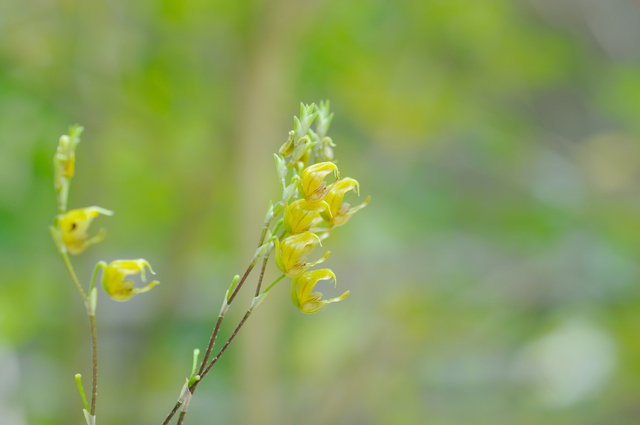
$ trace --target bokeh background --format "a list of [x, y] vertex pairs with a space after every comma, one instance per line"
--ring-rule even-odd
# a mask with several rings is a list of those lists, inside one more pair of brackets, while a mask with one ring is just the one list
[[[303, 315], [290, 303], [287, 280], [277, 286], [197, 392], [185, 422], [195, 424], [336, 424], [355, 425], [638, 424], [640, 415], [640, 3], [632, 0], [440, 0], [398, 1], [278, 0], [274, 1], [190, 0], [28, 0], [0, 2], [0, 424], [84, 424], [73, 374], [90, 375], [89, 331], [83, 305], [46, 230], [56, 212], [51, 160], [59, 137], [74, 122], [84, 126], [69, 207], [97, 205], [116, 211], [115, 217], [97, 219], [93, 228], [108, 227], [108, 238], [73, 261], [85, 283], [98, 260], [145, 257], [153, 266], [162, 285], [126, 303], [115, 303], [102, 293], [98, 306], [100, 365], [98, 420], [101, 424], [159, 424], [171, 408], [190, 369], [193, 347], [204, 349], [231, 276], [242, 271], [253, 254], [268, 201], [279, 196], [272, 154], [285, 140], [300, 104], [329, 99], [336, 115], [331, 130], [342, 175], [357, 178], [372, 202], [324, 244], [332, 253], [326, 264], [338, 275], [338, 288], [322, 288], [330, 297], [350, 288], [351, 297], [314, 315]], [[250, 301], [248, 292], [233, 305], [220, 337], [226, 338]], [[266, 279], [279, 275], [271, 265]]]

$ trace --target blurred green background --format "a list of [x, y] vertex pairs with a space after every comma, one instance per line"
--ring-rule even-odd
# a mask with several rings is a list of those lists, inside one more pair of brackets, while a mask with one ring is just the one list
[[[272, 155], [285, 140], [300, 103], [330, 99], [335, 115], [331, 131], [342, 175], [356, 178], [372, 202], [324, 244], [333, 253], [325, 264], [338, 274], [338, 288], [321, 288], [331, 297], [351, 289], [351, 297], [314, 315], [303, 315], [291, 304], [287, 280], [276, 287], [193, 398], [187, 424], [335, 424], [356, 425], [637, 424], [640, 420], [640, 190], [640, 3], [630, 0], [231, 1], [227, 0], [30, 0], [0, 2], [0, 425], [84, 424], [73, 374], [91, 375], [89, 332], [83, 305], [46, 230], [56, 212], [51, 163], [58, 137], [74, 122], [85, 126], [69, 201], [70, 208], [98, 205], [116, 211], [114, 217], [97, 219], [92, 228], [108, 227], [107, 239], [73, 260], [80, 277], [87, 283], [96, 261], [145, 257], [153, 266], [162, 285], [126, 303], [115, 303], [102, 293], [98, 305], [100, 368], [98, 424], [159, 424], [171, 408], [190, 369], [192, 348], [204, 348], [231, 276], [242, 272], [253, 254], [268, 201], [279, 196]], [[227, 337], [250, 301], [248, 292], [231, 308], [220, 337]], [[271, 264], [266, 279], [279, 275]]]

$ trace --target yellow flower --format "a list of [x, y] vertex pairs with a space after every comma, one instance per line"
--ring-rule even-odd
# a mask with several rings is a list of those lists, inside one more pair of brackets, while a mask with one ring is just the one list
[[326, 211], [330, 215], [329, 205], [323, 201], [312, 203], [304, 199], [300, 199], [285, 206], [284, 222], [285, 230], [291, 234], [297, 234], [305, 232], [309, 230], [311, 226], [322, 220], [319, 216], [322, 211]]
[[350, 291], [344, 292], [341, 296], [327, 300], [322, 300], [322, 294], [319, 292], [311, 292], [319, 280], [328, 280], [333, 278], [335, 286], [336, 281], [336, 277], [332, 271], [328, 269], [321, 269], [319, 270], [309, 271], [296, 278], [292, 279], [291, 297], [294, 304], [304, 313], [316, 313], [329, 303], [341, 301], [349, 295]]
[[346, 192], [354, 189], [359, 195], [359, 186], [357, 181], [351, 178], [345, 178], [336, 182], [335, 184], [327, 194], [325, 200], [330, 208], [330, 216], [325, 217], [329, 222], [335, 226], [339, 226], [345, 224], [350, 217], [356, 212], [367, 205], [370, 201], [370, 197], [367, 197], [363, 203], [353, 208], [351, 208], [349, 203], [343, 202], [343, 199]]
[[103, 228], [98, 234], [91, 238], [88, 237], [87, 231], [94, 218], [101, 214], [110, 216], [114, 213], [101, 207], [91, 207], [71, 210], [62, 215], [59, 222], [62, 239], [69, 253], [76, 255], [81, 253], [91, 245], [101, 241], [106, 234]]
[[328, 250], [323, 257], [315, 262], [309, 263], [304, 255], [310, 252], [316, 244], [320, 243], [319, 237], [310, 231], [304, 233], [287, 237], [280, 243], [276, 238], [276, 264], [281, 271], [287, 276], [292, 277], [298, 277], [311, 267], [325, 261], [329, 254]]
[[140, 273], [142, 282], [145, 282], [145, 265], [151, 273], [155, 274], [147, 261], [143, 259], [135, 260], [115, 260], [106, 266], [102, 278], [103, 289], [109, 294], [111, 298], [117, 301], [125, 301], [137, 294], [149, 291], [152, 287], [160, 282], [154, 281], [142, 288], [133, 288], [133, 282], [129, 280], [124, 280], [125, 276], [134, 275]]
[[[308, 201], [315, 202], [322, 200], [329, 191], [335, 184], [339, 178], [339, 172], [337, 166], [331, 162], [322, 162], [310, 166], [304, 169], [301, 174], [302, 180], [301, 186]], [[335, 174], [336, 181], [328, 187], [324, 179], [331, 172]]]

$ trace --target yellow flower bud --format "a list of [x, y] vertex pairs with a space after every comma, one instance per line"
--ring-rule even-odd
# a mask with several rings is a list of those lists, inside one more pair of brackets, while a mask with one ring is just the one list
[[64, 135], [60, 137], [59, 142], [54, 159], [55, 175], [54, 180], [54, 184], [60, 184], [61, 177], [62, 178], [70, 179], [74, 174], [75, 156], [75, 150], [80, 140], [80, 136], [83, 130], [82, 127], [75, 126], [75, 127], [70, 128], [69, 135]]
[[334, 279], [334, 286], [337, 278], [330, 269], [321, 269], [319, 270], [309, 271], [296, 278], [292, 279], [291, 297], [294, 304], [304, 313], [312, 314], [317, 312], [330, 303], [341, 301], [349, 295], [350, 291], [344, 292], [341, 296], [327, 300], [322, 300], [322, 293], [318, 292], [311, 292], [319, 280], [325, 280]]
[[311, 263], [307, 263], [307, 258], [303, 256], [310, 252], [316, 244], [320, 243], [319, 237], [310, 231], [304, 233], [290, 236], [286, 238], [280, 243], [276, 238], [276, 264], [281, 271], [287, 276], [292, 277], [298, 277], [311, 267], [325, 261], [329, 254], [328, 250], [321, 259]]
[[149, 291], [154, 286], [160, 282], [154, 281], [142, 288], [133, 288], [134, 283], [129, 280], [124, 280], [125, 276], [134, 275], [140, 273], [142, 282], [145, 282], [145, 267], [148, 267], [151, 273], [155, 274], [147, 261], [143, 259], [135, 260], [115, 260], [106, 266], [102, 278], [102, 284], [104, 289], [109, 295], [113, 299], [117, 301], [124, 301], [128, 300], [137, 294]]
[[91, 207], [71, 210], [60, 216], [59, 222], [62, 239], [69, 253], [76, 255], [81, 253], [91, 245], [101, 241], [106, 234], [103, 228], [98, 234], [91, 238], [88, 237], [87, 231], [94, 218], [101, 214], [110, 216], [114, 213], [101, 207]]
[[[307, 200], [314, 202], [322, 200], [329, 191], [335, 185], [339, 178], [339, 172], [337, 166], [331, 162], [322, 162], [310, 166], [304, 169], [301, 176], [302, 180], [301, 186]], [[324, 179], [331, 172], [335, 174], [336, 181], [328, 187]]]
[[301, 199], [285, 206], [284, 222], [285, 230], [291, 234], [297, 234], [305, 232], [309, 230], [311, 226], [322, 220], [319, 216], [322, 211], [324, 211], [330, 214], [329, 205], [323, 201], [312, 203], [303, 199]]
[[294, 143], [295, 137], [295, 132], [290, 130], [287, 141], [280, 147], [279, 151], [279, 155], [283, 157], [287, 157], [293, 153], [295, 147]]
[[370, 200], [370, 196], [361, 204], [351, 209], [350, 204], [343, 202], [343, 200], [345, 193], [354, 189], [359, 195], [359, 186], [357, 181], [351, 178], [345, 178], [337, 181], [325, 197], [325, 200], [329, 206], [331, 215], [324, 218], [335, 226], [339, 226], [345, 224], [350, 217], [356, 212], [367, 205]]
[[58, 208], [61, 213], [66, 212], [66, 208], [70, 179], [74, 176], [75, 162], [75, 150], [80, 140], [80, 136], [84, 128], [76, 126], [70, 128], [68, 135], [61, 136], [56, 152], [53, 157], [54, 171], [54, 188], [57, 194]]
[[71, 151], [68, 156], [67, 160], [63, 162], [65, 163], [64, 164], [62, 168], [62, 176], [71, 179], [69, 178], [73, 177], [75, 169], [75, 152]]

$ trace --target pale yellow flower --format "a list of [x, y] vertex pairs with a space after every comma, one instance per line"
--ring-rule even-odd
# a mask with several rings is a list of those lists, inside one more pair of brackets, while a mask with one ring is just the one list
[[[337, 166], [331, 162], [322, 162], [310, 166], [304, 169], [301, 174], [302, 181], [301, 186], [305, 196], [308, 201], [315, 202], [322, 200], [329, 191], [336, 183], [339, 178], [339, 172]], [[336, 182], [335, 182], [328, 186], [324, 179], [329, 174], [333, 172], [336, 178]]]
[[339, 226], [345, 224], [350, 217], [356, 212], [367, 205], [370, 201], [370, 197], [367, 197], [363, 203], [355, 207], [351, 208], [349, 203], [343, 202], [343, 199], [346, 192], [354, 189], [359, 195], [359, 186], [357, 181], [351, 178], [343, 178], [336, 182], [335, 184], [325, 196], [325, 200], [330, 208], [330, 215], [328, 215], [324, 218], [329, 222], [335, 226]]
[[94, 218], [101, 214], [111, 216], [114, 212], [95, 206], [91, 207], [71, 210], [60, 216], [60, 230], [63, 241], [69, 253], [76, 255], [81, 253], [91, 245], [101, 241], [105, 235], [105, 231], [101, 230], [98, 234], [90, 238], [87, 233], [89, 227]]
[[126, 276], [133, 275], [140, 273], [142, 282], [145, 282], [145, 267], [148, 267], [151, 273], [155, 274], [147, 261], [143, 259], [135, 260], [115, 260], [105, 267], [102, 279], [103, 288], [109, 294], [111, 298], [117, 301], [124, 301], [128, 300], [137, 294], [149, 291], [154, 286], [160, 282], [154, 281], [142, 288], [133, 288], [134, 283], [129, 280], [124, 280]]
[[298, 277], [311, 267], [325, 261], [329, 254], [328, 250], [321, 259], [311, 263], [307, 263], [307, 258], [303, 256], [311, 251], [315, 245], [320, 244], [320, 240], [318, 236], [308, 231], [301, 234], [289, 236], [280, 242], [276, 238], [276, 256], [275, 260], [278, 267], [287, 277]]
[[311, 226], [322, 220], [319, 216], [324, 211], [330, 215], [329, 205], [323, 201], [312, 203], [304, 199], [300, 199], [285, 206], [284, 222], [285, 230], [291, 234], [297, 234], [305, 232], [309, 230]]
[[336, 277], [330, 269], [319, 269], [321, 270], [308, 271], [299, 277], [292, 279], [291, 297], [294, 304], [304, 313], [316, 313], [330, 303], [341, 301], [349, 295], [350, 291], [344, 292], [341, 296], [327, 300], [322, 300], [322, 293], [318, 292], [312, 292], [315, 286], [319, 280], [334, 280], [334, 287], [336, 282]]

